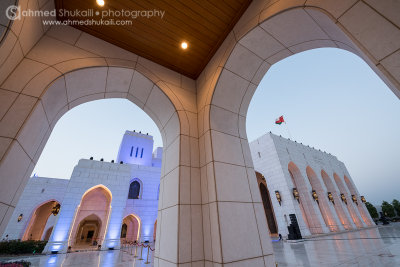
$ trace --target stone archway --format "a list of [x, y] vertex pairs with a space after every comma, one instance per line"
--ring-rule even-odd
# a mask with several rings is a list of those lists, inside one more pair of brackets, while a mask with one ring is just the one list
[[[400, 96], [399, 72], [393, 69], [393, 60], [398, 57], [400, 43], [395, 41], [400, 37], [399, 23], [393, 25], [394, 16], [389, 16], [390, 10], [379, 7], [386, 17], [361, 1], [280, 1], [260, 1], [252, 4], [231, 32], [199, 78], [197, 83], [198, 97], [200, 164], [204, 170], [204, 179], [215, 181], [215, 187], [206, 194], [206, 199], [217, 202], [217, 208], [208, 207], [203, 214], [220, 223], [214, 229], [212, 237], [205, 240], [205, 247], [218, 247], [207, 260], [226, 263], [239, 260], [244, 264], [248, 263], [254, 266], [262, 266], [261, 259], [268, 265], [267, 261], [273, 261], [272, 250], [262, 242], [269, 239], [262, 229], [256, 226], [266, 222], [260, 222], [262, 211], [258, 211], [261, 199], [257, 198], [253, 166], [245, 128], [247, 109], [257, 86], [271, 65], [293, 54], [319, 47], [334, 47], [348, 50], [362, 57], [386, 83], [396, 95]], [[258, 236], [239, 236], [250, 248], [261, 242], [262, 249], [241, 253], [239, 245], [229, 245], [229, 250], [221, 244], [231, 243], [232, 239], [225, 234], [223, 228], [228, 227], [234, 232], [243, 222], [239, 220], [232, 225], [232, 219], [225, 213], [240, 213], [248, 205], [244, 214], [250, 227], [249, 232], [258, 232]], [[249, 191], [235, 197], [228, 195], [226, 187], [218, 186], [223, 181], [233, 174], [242, 181], [248, 181]], [[374, 26], [379, 22], [388, 31], [384, 33]], [[384, 65], [385, 57], [390, 58], [392, 63]], [[376, 35], [384, 42], [376, 45]], [[232, 183], [241, 189], [241, 184], [236, 181]], [[364, 25], [361, 20], [368, 18], [368, 22]], [[229, 205], [224, 202], [229, 200]]]
[[344, 184], [339, 176], [335, 173], [333, 174], [334, 180], [339, 190], [339, 193], [344, 195], [346, 199], [346, 201], [345, 206], [346, 206], [353, 221], [358, 228], [360, 228], [365, 227], [364, 223], [361, 219], [354, 206], [351, 197], [345, 187]]
[[266, 217], [269, 230], [271, 236], [278, 236], [278, 226], [277, 226], [275, 214], [271, 199], [270, 193], [268, 189], [265, 177], [260, 173], [256, 171], [257, 183], [258, 183], [261, 196]]
[[[178, 231], [186, 231], [182, 236], [199, 240], [196, 244], [202, 244], [202, 223], [191, 224], [189, 218], [193, 217], [197, 222], [201, 222], [200, 191], [200, 174], [198, 163], [197, 122], [194, 81], [142, 58], [94, 38], [89, 47], [74, 45], [62, 38], [63, 34], [69, 35], [70, 27], [62, 27], [56, 32], [45, 34], [27, 56], [7, 79], [7, 94], [15, 94], [10, 91], [21, 91], [14, 97], [2, 97], [2, 102], [10, 107], [4, 116], [0, 127], [5, 140], [5, 149], [0, 151], [0, 180], [5, 186], [0, 189], [1, 205], [7, 205], [6, 209], [1, 209], [2, 222], [0, 232], [5, 228], [17, 201], [54, 126], [60, 117], [75, 106], [94, 100], [108, 98], [126, 98], [144, 110], [154, 121], [160, 130], [164, 145], [162, 170], [159, 201], [158, 226], [167, 229], [158, 235], [155, 257], [161, 257], [169, 262], [178, 262], [177, 258], [179, 247], [177, 220], [184, 220], [188, 227]], [[175, 198], [175, 188], [185, 188], [186, 191], [193, 192], [194, 198]], [[203, 249], [188, 254], [183, 258], [185, 262], [190, 261], [192, 257], [197, 260], [203, 258]], [[177, 212], [181, 209], [189, 208], [193, 201], [195, 213]], [[63, 234], [55, 237], [55, 242], [60, 242], [68, 237]], [[190, 187], [191, 182], [182, 182], [193, 180], [193, 184], [199, 183], [197, 187]], [[83, 34], [80, 38], [87, 40], [90, 36]], [[53, 249], [58, 250], [61, 245], [54, 245]], [[162, 251], [161, 246], [169, 247]], [[33, 73], [25, 70], [27, 66]], [[6, 179], [13, 176], [12, 180]], [[179, 214], [178, 219], [174, 215]], [[184, 203], [184, 207], [179, 206]]]
[[317, 176], [313, 169], [309, 166], [307, 166], [306, 169], [306, 173], [309, 181], [312, 187], [312, 189], [316, 191], [318, 198], [318, 206], [326, 225], [330, 230], [331, 232], [335, 232], [340, 230], [343, 229], [340, 224], [336, 219], [332, 212], [328, 202], [327, 197], [326, 199], [327, 192], [324, 191], [318, 177]]
[[123, 226], [125, 225], [126, 227], [124, 236], [123, 233], [124, 228], [121, 229], [121, 239], [129, 242], [138, 241], [139, 241], [141, 224], [140, 220], [137, 216], [133, 214], [130, 214], [124, 217], [122, 224]]
[[352, 181], [345, 175], [344, 176], [344, 180], [347, 187], [351, 194], [351, 195], [356, 197], [357, 205], [357, 209], [358, 209], [362, 219], [367, 226], [371, 226], [375, 225], [368, 211], [365, 206], [361, 201], [360, 195], [359, 194], [355, 188]]
[[346, 213], [343, 207], [342, 200], [341, 202], [340, 196], [335, 187], [331, 179], [328, 175], [324, 170], [321, 170], [321, 176], [326, 187], [329, 193], [331, 193], [333, 202], [331, 202], [334, 207], [340, 221], [344, 228], [345, 229], [347, 230], [355, 228], [355, 226]]
[[77, 250], [84, 248], [92, 247], [97, 248], [97, 246], [102, 244], [103, 239], [101, 235], [104, 230], [104, 223], [108, 223], [101, 220], [105, 218], [100, 218], [95, 214], [91, 214], [82, 219], [76, 227], [75, 235], [73, 236], [73, 240], [70, 240], [72, 249]]
[[[22, 240], [42, 240], [44, 235], [45, 230], [49, 217], [52, 215], [53, 207], [60, 203], [54, 200], [50, 200], [38, 206], [33, 212], [25, 231], [22, 237]], [[45, 235], [47, 238], [47, 231]], [[50, 233], [51, 235], [51, 230]]]
[[288, 163], [288, 169], [294, 188], [296, 188], [299, 194], [299, 199], [298, 201], [303, 218], [311, 233], [312, 234], [317, 234], [324, 233], [324, 228], [327, 225], [322, 225], [323, 221], [321, 223], [317, 212], [314, 208], [308, 188], [304, 178], [301, 173], [297, 165], [292, 162]]
[[96, 245], [102, 245], [104, 241], [109, 220], [111, 209], [112, 194], [108, 188], [102, 185], [98, 185], [87, 190], [82, 197], [75, 216], [69, 236], [68, 244], [73, 247], [85, 245], [91, 246]]

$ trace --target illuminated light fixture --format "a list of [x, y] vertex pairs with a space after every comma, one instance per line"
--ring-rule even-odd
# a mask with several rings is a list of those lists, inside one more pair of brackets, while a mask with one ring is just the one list
[[279, 191], [275, 191], [276, 198], [280, 206], [281, 206], [281, 202], [282, 202], [281, 196]]
[[312, 190], [312, 196], [314, 200], [315, 201], [319, 204], [318, 200], [318, 196], [315, 190]]
[[96, 0], [97, 5], [101, 7], [103, 7], [105, 5], [105, 1], [103, 0]]
[[18, 223], [19, 222], [22, 220], [23, 216], [23, 214], [20, 214], [17, 219]]
[[333, 205], [335, 205], [333, 196], [331, 192], [327, 192], [328, 197], [329, 201], [333, 203]]
[[342, 201], [347, 205], [347, 200], [344, 194], [342, 192], [340, 195]]
[[297, 188], [293, 188], [293, 196], [298, 202], [299, 203], [300, 203], [299, 198], [300, 198], [299, 193], [297, 190]]
[[188, 48], [188, 43], [186, 42], [182, 42], [181, 44], [181, 48], [185, 50]]
[[358, 205], [357, 199], [355, 195], [351, 195], [353, 202], [357, 204], [355, 205]]
[[366, 203], [366, 200], [364, 196], [362, 196], [360, 197], [362, 202], [365, 203]]
[[55, 216], [57, 216], [60, 210], [60, 206], [61, 208], [60, 204], [56, 204], [52, 209], [52, 214]]

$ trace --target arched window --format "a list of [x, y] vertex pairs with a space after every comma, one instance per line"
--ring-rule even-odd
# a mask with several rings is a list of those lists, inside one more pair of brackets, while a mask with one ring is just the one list
[[133, 181], [130, 185], [128, 197], [128, 199], [139, 199], [140, 193], [140, 183], [137, 181]]

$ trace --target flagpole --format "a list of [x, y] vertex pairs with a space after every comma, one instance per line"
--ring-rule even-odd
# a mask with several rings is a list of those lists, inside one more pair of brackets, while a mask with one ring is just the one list
[[290, 139], [293, 140], [288, 126], [287, 125], [286, 121], [284, 121], [288, 134]]

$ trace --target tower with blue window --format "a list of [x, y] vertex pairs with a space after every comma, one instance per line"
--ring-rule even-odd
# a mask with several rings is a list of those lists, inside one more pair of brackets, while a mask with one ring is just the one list
[[152, 166], [153, 148], [154, 141], [152, 136], [147, 134], [142, 134], [141, 132], [131, 131], [126, 131], [121, 142], [117, 158], [118, 162], [124, 161], [124, 163], [141, 165], [148, 166]]

